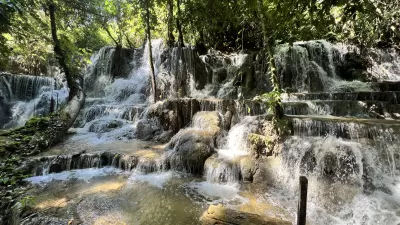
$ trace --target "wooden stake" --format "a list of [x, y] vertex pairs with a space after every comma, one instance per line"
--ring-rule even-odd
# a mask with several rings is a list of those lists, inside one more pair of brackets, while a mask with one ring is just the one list
[[306, 225], [306, 215], [307, 203], [308, 179], [304, 176], [300, 176], [299, 183], [300, 192], [299, 199], [298, 208], [298, 212], [297, 225]]

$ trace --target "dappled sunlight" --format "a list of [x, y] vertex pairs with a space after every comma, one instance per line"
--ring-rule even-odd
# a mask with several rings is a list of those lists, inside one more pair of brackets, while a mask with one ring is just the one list
[[103, 193], [115, 191], [120, 190], [126, 183], [126, 181], [107, 181], [99, 184], [95, 184], [95, 185], [84, 189], [79, 191], [78, 194], [90, 194]]
[[142, 158], [150, 159], [154, 159], [158, 157], [160, 157], [160, 153], [158, 152], [156, 152], [152, 150], [140, 150], [134, 153], [136, 154], [133, 154]]
[[111, 225], [109, 224], [116, 225], [127, 225], [129, 224], [118, 220], [120, 219], [119, 215], [114, 215], [110, 213], [106, 213], [108, 214], [104, 216], [101, 216], [95, 219], [92, 224], [95, 225]]
[[283, 209], [278, 206], [275, 206], [251, 192], [241, 192], [240, 194], [247, 199], [249, 200], [239, 206], [239, 210], [243, 212], [251, 213], [256, 214], [263, 216], [267, 216], [285, 219], [293, 220]]
[[51, 199], [47, 200], [39, 202], [40, 203], [35, 204], [34, 208], [39, 209], [57, 208], [63, 208], [67, 206], [68, 205], [68, 201], [67, 198], [63, 197], [65, 198]]

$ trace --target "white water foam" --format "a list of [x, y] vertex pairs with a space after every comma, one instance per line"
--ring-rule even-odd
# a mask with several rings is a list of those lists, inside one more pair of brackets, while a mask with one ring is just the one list
[[239, 184], [235, 183], [230, 183], [226, 184], [214, 183], [205, 181], [203, 182], [192, 182], [188, 184], [186, 188], [189, 196], [196, 196], [206, 200], [207, 202], [212, 203], [227, 203], [233, 201], [238, 201], [243, 202], [247, 200], [239, 195]]
[[135, 171], [129, 178], [129, 182], [144, 182], [149, 184], [158, 188], [163, 188], [166, 183], [171, 179], [179, 175], [171, 171], [155, 173], [145, 174], [138, 171]]
[[[98, 105], [96, 102], [90, 108], [86, 109], [85, 117], [90, 116], [92, 120], [88, 122], [88, 118], [83, 118], [86, 122], [82, 128], [77, 129], [78, 134], [72, 137], [73, 140], [86, 140], [91, 143], [96, 144], [103, 143], [114, 140], [126, 140], [133, 139], [136, 130], [137, 120], [143, 115], [127, 116], [127, 114], [132, 114], [132, 110], [138, 113], [143, 112], [149, 103], [153, 96], [148, 96], [150, 75], [149, 58], [149, 49], [146, 43], [140, 63], [131, 72], [128, 78], [122, 78], [116, 79], [111, 83], [105, 85], [104, 92], [106, 97], [96, 96], [92, 99], [100, 97]], [[153, 56], [153, 60], [155, 64], [156, 74], [158, 69], [157, 65], [163, 48], [163, 40], [152, 40]], [[99, 60], [99, 55], [93, 58], [93, 66], [97, 65], [97, 60]], [[110, 79], [110, 74], [107, 73], [106, 75], [102, 74]], [[93, 95], [100, 95], [94, 92]]]
[[103, 168], [97, 169], [99, 168], [81, 169], [68, 171], [64, 171], [60, 173], [52, 173], [47, 175], [41, 176], [36, 176], [28, 178], [24, 180], [33, 184], [45, 185], [51, 182], [56, 181], [65, 181], [73, 179], [76, 179], [81, 180], [87, 182], [96, 177], [101, 177], [106, 176], [126, 173], [119, 169], [118, 169], [111, 167], [105, 167]]
[[[346, 141], [339, 138], [331, 137], [324, 138], [320, 137], [306, 138], [292, 137], [282, 152], [283, 156], [281, 164], [272, 170], [275, 177], [271, 180], [272, 186], [267, 189], [266, 197], [276, 205], [282, 207], [294, 217], [297, 210], [298, 188], [298, 177], [305, 174], [309, 179], [308, 192], [308, 199], [307, 220], [312, 224], [343, 225], [356, 224], [365, 225], [380, 224], [397, 225], [400, 221], [400, 177], [398, 171], [391, 172], [391, 159], [387, 159], [385, 150], [380, 150], [379, 145], [367, 146], [365, 142]], [[331, 160], [333, 155], [337, 155], [336, 162]]]

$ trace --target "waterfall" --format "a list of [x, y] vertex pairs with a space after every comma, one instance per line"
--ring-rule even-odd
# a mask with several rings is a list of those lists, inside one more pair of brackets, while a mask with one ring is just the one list
[[[398, 160], [400, 156], [400, 126], [397, 115], [398, 93], [395, 88], [388, 88], [384, 92], [374, 90], [373, 82], [378, 83], [385, 81], [398, 81], [398, 56], [390, 49], [383, 50], [371, 49], [367, 52], [363, 52], [354, 46], [348, 46], [340, 44], [330, 44], [323, 41], [311, 41], [309, 42], [296, 42], [291, 48], [287, 45], [279, 48], [276, 56], [283, 86], [288, 88], [288, 92], [302, 92], [300, 93], [287, 93], [282, 96], [284, 109], [293, 124], [292, 136], [284, 141], [280, 158], [271, 158], [267, 160], [267, 176], [270, 183], [265, 197], [295, 215], [297, 210], [298, 180], [301, 175], [307, 176], [309, 181], [307, 218], [313, 224], [399, 224], [400, 218], [397, 213], [399, 206], [399, 196], [400, 167]], [[356, 81], [351, 80], [357, 78], [354, 73], [361, 75], [360, 71], [367, 74], [372, 82], [368, 83], [362, 78]], [[363, 66], [365, 57], [370, 66]], [[358, 57], [362, 53], [364, 58]]]
[[[374, 91], [373, 86], [355, 79], [368, 79], [380, 81], [395, 81], [398, 77], [396, 73], [400, 65], [399, 55], [392, 49], [387, 50], [375, 49], [371, 49], [368, 54], [361, 58], [359, 49], [354, 46], [348, 46], [341, 44], [332, 44], [322, 40], [317, 41], [299, 42], [293, 43], [293, 46], [285, 45], [278, 46], [275, 56], [281, 84], [289, 92], [347, 92], [370, 91]], [[361, 75], [365, 77], [357, 77]]]
[[55, 78], [34, 76], [22, 75], [0, 74], [0, 100], [2, 106], [0, 110], [0, 128], [11, 128], [21, 126], [31, 117], [35, 115], [48, 115], [50, 112], [51, 99], [55, 100], [54, 101], [55, 110], [63, 105], [67, 100], [68, 94], [68, 90], [59, 78]]
[[[147, 43], [144, 48], [134, 50], [133, 56], [129, 56], [128, 59], [133, 59], [130, 63], [122, 66], [124, 70], [131, 69], [127, 77], [113, 77], [111, 69], [115, 63], [112, 59], [115, 54], [115, 48], [107, 47], [101, 49], [97, 54], [92, 57], [92, 64], [88, 69], [84, 82], [88, 90], [88, 98], [84, 112], [78, 120], [80, 127], [78, 130], [79, 135], [74, 136], [74, 140], [90, 140], [94, 142], [103, 142], [109, 140], [114, 140], [131, 139], [135, 137], [136, 123], [143, 113], [149, 102], [150, 83], [149, 50]], [[160, 62], [160, 57], [164, 47], [163, 40], [152, 41], [153, 55], [153, 59], [155, 66], [155, 72], [157, 75]]]
[[219, 145], [221, 146], [212, 157], [208, 158], [205, 164], [205, 175], [208, 182], [227, 182], [232, 183], [247, 179], [249, 178], [245, 174], [249, 172], [247, 170], [249, 165], [247, 160], [251, 160], [251, 153], [249, 150], [249, 134], [256, 132], [259, 128], [259, 124], [258, 117], [246, 116], [240, 122], [231, 128], [226, 137]]
[[[144, 221], [143, 211], [153, 218], [168, 210], [174, 211], [168, 218], [177, 214], [175, 209], [188, 211], [184, 201], [202, 206], [217, 203], [240, 210], [251, 204], [265, 203], [269, 205], [253, 213], [277, 216], [295, 223], [298, 195], [298, 179], [302, 174], [309, 179], [308, 220], [310, 224], [382, 224], [397, 225], [400, 221], [399, 211], [400, 205], [400, 143], [399, 102], [400, 92], [394, 83], [382, 88], [383, 81], [394, 81], [398, 75], [398, 55], [391, 50], [373, 50], [364, 56], [372, 63], [366, 69], [360, 49], [353, 46], [329, 43], [323, 40], [302, 42], [278, 46], [275, 56], [281, 83], [288, 93], [282, 95], [282, 106], [291, 126], [290, 134], [279, 143], [274, 142], [274, 136], [265, 105], [247, 99], [253, 96], [252, 90], [269, 91], [271, 86], [266, 75], [261, 54], [249, 53], [225, 54], [215, 51], [199, 57], [193, 47], [175, 47], [167, 49], [161, 40], [152, 41], [156, 77], [162, 101], [150, 105], [150, 75], [147, 44], [142, 48], [127, 51], [119, 74], [114, 72], [116, 48], [105, 47], [95, 55], [85, 77], [88, 99], [77, 123], [76, 133], [64, 143], [65, 149], [53, 149], [51, 153], [58, 156], [39, 156], [26, 163], [27, 169], [40, 177], [26, 179], [34, 183], [68, 180], [67, 184], [78, 182], [79, 173], [88, 187], [97, 182], [101, 184], [104, 175], [119, 187], [110, 194], [84, 196], [77, 207], [84, 210], [83, 215], [92, 215], [91, 221], [98, 219], [101, 211], [92, 205], [100, 198], [106, 209], [120, 213], [127, 207], [130, 215], [135, 211], [141, 214], [134, 220], [118, 214], [118, 221]], [[250, 142], [249, 135], [271, 138], [275, 149], [264, 154], [270, 139], [262, 139], [260, 146]], [[184, 221], [179, 218], [167, 224], [180, 224]], [[4, 86], [0, 90], [4, 93], [11, 89]], [[158, 147], [156, 141], [169, 142]], [[199, 213], [193, 217], [197, 223]], [[155, 223], [163, 221], [162, 215]], [[250, 205], [250, 211], [258, 207]]]

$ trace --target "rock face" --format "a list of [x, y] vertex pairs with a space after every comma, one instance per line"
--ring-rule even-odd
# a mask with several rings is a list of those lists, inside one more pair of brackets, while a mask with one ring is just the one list
[[185, 98], [181, 99], [169, 99], [150, 106], [148, 110], [146, 119], [139, 121], [138, 126], [137, 137], [144, 140], [154, 140], [163, 142], [167, 142], [175, 134], [181, 129], [188, 126], [192, 120], [193, 116], [197, 113], [203, 111], [219, 111], [223, 116], [223, 129], [228, 130], [236, 123], [239, 117], [243, 116], [263, 114], [267, 112], [266, 107], [261, 103], [253, 101], [225, 100], [220, 99], [218, 100]]
[[291, 225], [292, 223], [282, 220], [265, 216], [261, 216], [256, 214], [246, 213], [225, 208], [221, 205], [215, 206], [216, 205], [211, 205], [208, 210], [204, 212], [200, 219], [202, 225], [213, 225], [217, 224], [228, 225], [283, 225]]
[[256, 53], [244, 53], [225, 55], [219, 52], [211, 50], [205, 55], [199, 56], [195, 49], [191, 47], [177, 47], [165, 50], [160, 58], [161, 64], [157, 77], [157, 83], [160, 88], [162, 99], [189, 96], [195, 98], [209, 96], [214, 96], [217, 98], [232, 99], [236, 99], [240, 96], [250, 97], [257, 93], [263, 93], [271, 90], [271, 86], [267, 77], [261, 71], [263, 68], [262, 62], [257, 60]]
[[204, 88], [206, 84], [212, 82], [212, 71], [199, 57], [196, 51], [191, 47], [173, 47], [175, 48], [166, 49], [161, 56], [161, 62], [160, 71], [157, 77], [157, 83], [163, 96], [176, 97], [191, 96], [193, 91], [200, 90]]
[[369, 61], [360, 54], [358, 54], [353, 52], [349, 52], [345, 54], [344, 53], [343, 60], [341, 63], [338, 68], [339, 74], [343, 79], [348, 80], [359, 80], [365, 82], [370, 81], [371, 76], [368, 72], [368, 68], [372, 66]]
[[220, 134], [222, 122], [218, 112], [199, 112], [194, 116], [192, 127], [179, 131], [171, 140], [166, 148], [166, 163], [168, 168], [184, 171], [196, 174], [202, 173], [206, 159], [212, 155], [214, 151], [217, 136]]
[[100, 49], [98, 53], [92, 56], [91, 61], [93, 62], [93, 66], [90, 67], [85, 75], [85, 82], [84, 87], [86, 92], [91, 93], [95, 92], [97, 94], [105, 94], [104, 90], [106, 86], [110, 84], [116, 78], [127, 77], [135, 66], [132, 62], [135, 58], [139, 58], [143, 53], [142, 49], [134, 50], [136, 49], [130, 49], [111, 47], [105, 47]]

